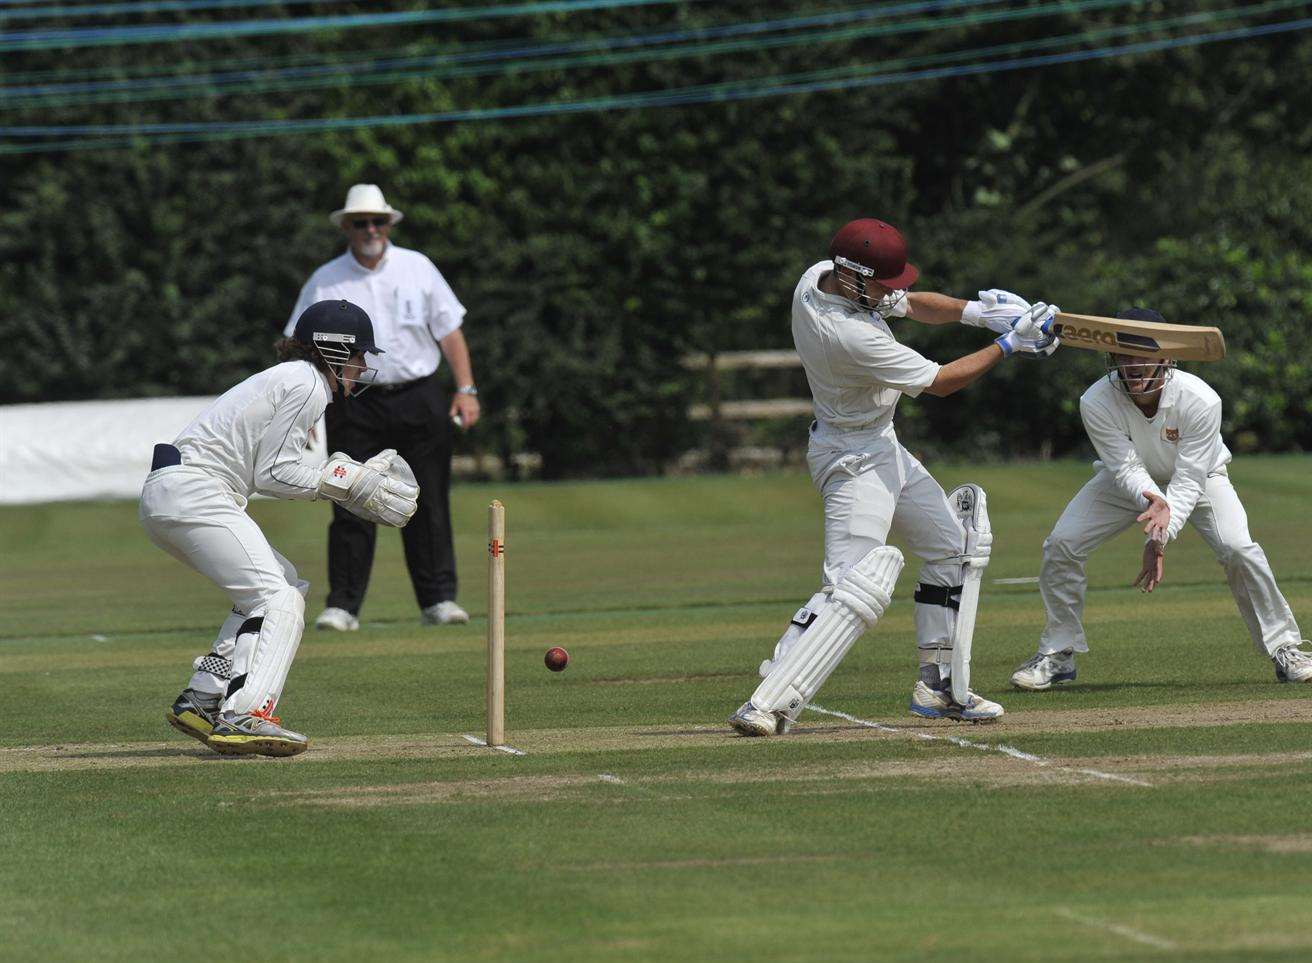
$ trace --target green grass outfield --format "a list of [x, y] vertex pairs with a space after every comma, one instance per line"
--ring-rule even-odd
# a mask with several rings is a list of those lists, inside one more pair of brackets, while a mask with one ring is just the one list
[[[910, 565], [889, 614], [832, 677], [816, 702], [886, 729], [808, 712], [798, 733], [776, 741], [732, 738], [722, 722], [755, 688], [755, 667], [819, 579], [820, 503], [802, 474], [458, 488], [454, 502], [468, 627], [420, 628], [395, 535], [384, 532], [361, 632], [305, 635], [279, 713], [313, 741], [296, 760], [222, 759], [168, 729], [162, 715], [227, 609], [217, 590], [148, 544], [129, 503], [0, 510], [0, 959], [623, 960], [919, 960], [1308, 959], [1312, 951], [1312, 686], [1280, 686], [1250, 645], [1215, 561], [1192, 529], [1168, 552], [1165, 585], [1149, 598], [1131, 589], [1141, 542], [1127, 533], [1093, 559], [1087, 614], [1092, 654], [1080, 660], [1080, 686], [1041, 695], [1009, 691], [1008, 673], [1032, 651], [1043, 617], [1035, 585], [993, 583], [1037, 575], [1042, 537], [1090, 470], [1086, 464], [931, 465], [946, 487], [970, 479], [986, 486], [996, 538], [975, 641], [977, 689], [1007, 706], [1007, 718], [990, 728], [916, 722], [904, 709], [915, 672]], [[1244, 457], [1231, 473], [1292, 607], [1312, 624], [1312, 457]], [[460, 736], [482, 731], [485, 505], [500, 496], [508, 508], [508, 734], [520, 758], [470, 746]], [[252, 511], [272, 541], [313, 580], [310, 616], [323, 605], [325, 506], [261, 502]], [[566, 673], [546, 672], [541, 655], [559, 643], [574, 657]], [[1026, 759], [922, 734], [1013, 747]]]

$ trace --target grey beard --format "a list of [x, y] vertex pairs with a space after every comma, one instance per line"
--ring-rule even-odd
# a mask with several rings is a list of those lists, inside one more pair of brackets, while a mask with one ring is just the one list
[[371, 259], [381, 256], [386, 246], [386, 241], [382, 239], [363, 241], [360, 246], [360, 252], [363, 257]]

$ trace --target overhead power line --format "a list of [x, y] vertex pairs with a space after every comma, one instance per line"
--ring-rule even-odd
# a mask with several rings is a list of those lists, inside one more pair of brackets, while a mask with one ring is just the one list
[[137, 0], [133, 2], [86, 4], [52, 4], [44, 0], [0, 0], [0, 15], [9, 20], [104, 17], [128, 16], [138, 14], [185, 13], [205, 11], [280, 6], [298, 6], [313, 3], [325, 5], [347, 2], [347, 0]]
[[215, 22], [72, 28], [0, 33], [0, 51], [24, 51], [167, 43], [287, 34], [458, 22], [471, 20], [698, 2], [706, 0], [535, 0], [530, 2], [380, 13]]
[[[324, 65], [265, 73], [254, 71], [160, 79], [0, 88], [0, 109], [50, 109], [76, 105], [260, 94], [336, 86], [348, 81], [353, 86], [393, 84], [416, 80], [592, 68], [764, 51], [799, 45], [840, 42], [914, 30], [939, 28], [977, 22], [973, 16], [906, 21], [764, 37], [756, 36], [762, 27], [810, 26], [818, 20], [812, 17], [715, 27], [710, 33], [727, 39], [641, 50], [605, 51], [607, 44], [630, 46], [629, 41], [704, 36], [702, 31], [627, 36], [582, 42], [584, 51], [596, 43], [604, 49], [600, 53], [498, 62], [511, 51], [479, 51], [343, 65]], [[1265, 3], [1203, 12], [954, 52], [941, 52], [924, 57], [883, 59], [882, 67], [931, 65], [969, 60], [977, 56], [1024, 52], [1133, 36], [1180, 27], [1217, 24], [1240, 17], [1253, 17], [1306, 5], [1306, 0], [1269, 0]], [[1126, 6], [1137, 0], [1068, 0], [1023, 9], [1034, 15]], [[987, 11], [991, 19], [1013, 19], [1022, 11]], [[550, 49], [572, 48], [568, 45], [522, 48], [522, 52]]]
[[[597, 38], [540, 39], [531, 43], [523, 39], [466, 43], [429, 53], [429, 57], [471, 59], [553, 54], [611, 46], [665, 43], [693, 39], [708, 39], [736, 34], [839, 24], [906, 14], [959, 10], [992, 5], [1011, 0], [903, 0], [903, 2], [868, 4], [816, 14], [743, 23], [698, 26], [681, 30], [664, 30]], [[124, 75], [182, 74], [192, 66], [186, 63], [154, 64], [117, 65], [79, 70], [57, 69], [9, 73], [5, 76], [10, 83], [50, 79], [71, 79], [120, 78]], [[284, 56], [231, 58], [204, 61], [204, 66], [212, 70], [229, 67], [270, 69], [302, 65], [325, 66], [324, 53], [292, 53]], [[341, 67], [347, 63], [375, 62], [381, 51], [350, 51], [334, 53], [328, 64]], [[413, 44], [404, 52], [413, 58]]]
[[1139, 55], [1234, 40], [1263, 37], [1312, 29], [1312, 17], [1294, 20], [1085, 50], [1015, 57], [1006, 60], [880, 73], [877, 64], [862, 74], [834, 77], [832, 71], [818, 71], [774, 77], [761, 81], [736, 81], [640, 93], [494, 108], [471, 108], [439, 112], [357, 118], [330, 118], [203, 123], [193, 122], [134, 125], [69, 125], [44, 127], [16, 126], [0, 127], [0, 138], [70, 138], [63, 141], [0, 143], [0, 154], [8, 154], [124, 147], [144, 143], [174, 143], [261, 136], [339, 132], [353, 130], [457, 122], [488, 121], [630, 109], [732, 102], [787, 95], [848, 90], [1004, 72], [1125, 56]]
[[[553, 41], [470, 50], [461, 49], [432, 55], [346, 64], [323, 64], [272, 71], [242, 71], [234, 73], [0, 87], [0, 107], [58, 106], [67, 103], [98, 103], [238, 93], [255, 93], [328, 86], [350, 79], [353, 84], [431, 77], [473, 76], [619, 64], [736, 52], [749, 52], [812, 42], [818, 43], [1035, 18], [1057, 13], [1127, 6], [1138, 0], [1058, 0], [1037, 6], [967, 12], [953, 17], [932, 17], [822, 31], [814, 28], [883, 20], [902, 13], [920, 13], [944, 8], [942, 0], [917, 0], [905, 3], [881, 4], [819, 15], [565, 41]], [[995, 5], [1004, 0], [955, 0], [950, 9]], [[785, 36], [761, 39], [761, 35], [784, 32]], [[661, 46], [659, 51], [629, 49]], [[385, 79], [370, 77], [370, 73], [383, 73]], [[697, 40], [708, 42], [670, 46]]]

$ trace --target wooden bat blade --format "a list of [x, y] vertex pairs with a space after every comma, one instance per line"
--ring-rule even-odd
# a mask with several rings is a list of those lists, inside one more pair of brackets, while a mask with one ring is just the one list
[[1226, 354], [1224, 335], [1217, 327], [1156, 323], [1058, 312], [1054, 329], [1064, 346], [1144, 357], [1165, 357], [1183, 361], [1220, 361]]

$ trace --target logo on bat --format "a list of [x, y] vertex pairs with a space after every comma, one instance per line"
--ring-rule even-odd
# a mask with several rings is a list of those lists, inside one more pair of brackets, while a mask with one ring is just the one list
[[1141, 335], [1122, 333], [1077, 326], [1072, 324], [1059, 322], [1054, 327], [1054, 333], [1064, 340], [1105, 346], [1109, 348], [1124, 347], [1150, 351], [1161, 350], [1158, 342], [1153, 338]]

